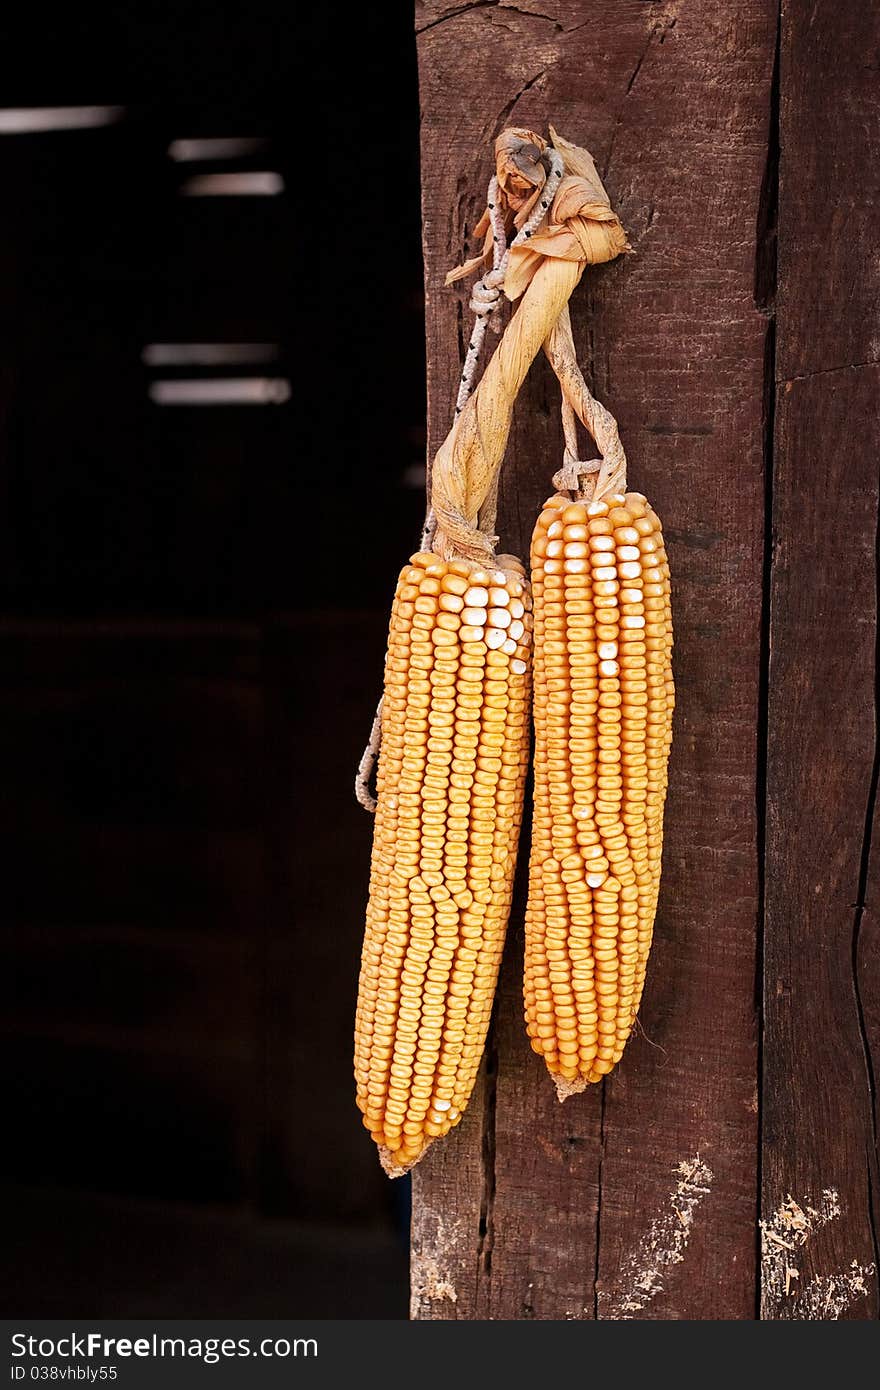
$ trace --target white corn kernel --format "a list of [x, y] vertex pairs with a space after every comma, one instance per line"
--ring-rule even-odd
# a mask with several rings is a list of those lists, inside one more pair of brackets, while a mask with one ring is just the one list
[[465, 595], [465, 602], [468, 607], [485, 607], [488, 603], [488, 592], [486, 588], [479, 586], [475, 586], [468, 589]]
[[494, 626], [501, 628], [508, 628], [511, 622], [511, 616], [509, 610], [505, 608], [492, 608], [488, 610], [488, 622]]

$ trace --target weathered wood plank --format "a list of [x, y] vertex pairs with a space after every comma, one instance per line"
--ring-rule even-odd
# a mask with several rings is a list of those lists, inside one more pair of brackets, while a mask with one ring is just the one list
[[870, 856], [877, 787], [876, 697], [878, 472], [880, 378], [875, 339], [880, 279], [871, 230], [880, 186], [874, 155], [880, 130], [876, 77], [864, 58], [880, 40], [880, 17], [857, 0], [809, 6], [782, 5], [781, 86], [777, 396], [773, 520], [763, 1072], [763, 1217], [772, 1236], [786, 1225], [785, 1203], [792, 1196], [808, 1224], [788, 1250], [769, 1240], [763, 1259], [762, 1316], [777, 1319], [870, 1319], [878, 1315], [875, 1069], [880, 1057], [880, 957], [877, 952], [877, 861]]
[[[770, 1318], [875, 1317], [877, 1312], [877, 1274], [853, 1277], [853, 1262], [864, 1270], [876, 1263], [872, 1200], [875, 1169], [870, 1049], [862, 1017], [862, 1000], [870, 1000], [877, 1015], [878, 959], [860, 948], [860, 894], [866, 815], [873, 774], [877, 492], [877, 382], [880, 368], [815, 376], [782, 384], [777, 429], [774, 498], [775, 559], [772, 586], [763, 1068], [763, 1219], [775, 1234], [788, 1196], [821, 1214], [807, 1219], [815, 1229], [802, 1249], [784, 1253], [771, 1240], [763, 1259], [762, 1316]], [[825, 499], [844, 499], [844, 535], [830, 523]], [[841, 434], [860, 442], [844, 451], [837, 443]], [[784, 1291], [786, 1265], [800, 1274]], [[832, 1311], [825, 1310], [823, 1290], [830, 1290]]]
[[[611, 1082], [559, 1107], [544, 1068], [526, 1046], [520, 1004], [519, 915], [514, 911], [487, 1087], [458, 1133], [430, 1154], [414, 1174], [414, 1286], [422, 1291], [439, 1271], [441, 1294], [417, 1300], [416, 1316], [438, 1318], [749, 1317], [754, 1315], [757, 1157], [755, 954], [758, 895], [756, 788], [763, 501], [761, 409], [766, 322], [754, 305], [755, 231], [766, 155], [776, 8], [764, 0], [679, 6], [549, 0], [534, 14], [524, 5], [453, 7], [418, 4], [429, 395], [429, 453], [447, 430], [457, 377], [464, 300], [441, 286], [479, 212], [492, 137], [505, 123], [557, 128], [592, 148], [636, 250], [634, 258], [588, 274], [573, 301], [574, 329], [586, 374], [620, 421], [633, 483], [651, 495], [667, 524], [675, 579], [680, 703], [674, 754], [663, 904], [639, 1034]], [[538, 363], [517, 410], [501, 492], [500, 524], [504, 547], [524, 553], [534, 517], [562, 451], [554, 382]], [[670, 1267], [682, 1247], [672, 1195], [679, 1183], [702, 1189], [701, 1171], [677, 1172], [698, 1155], [713, 1173], [710, 1195], [695, 1191], [686, 1265]], [[653, 1275], [646, 1251], [654, 1230], [667, 1241]], [[650, 1297], [635, 1287], [649, 1277]]]

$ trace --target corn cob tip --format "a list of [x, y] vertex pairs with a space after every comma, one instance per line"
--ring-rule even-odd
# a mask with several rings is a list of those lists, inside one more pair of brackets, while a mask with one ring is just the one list
[[379, 1146], [378, 1151], [381, 1165], [386, 1175], [392, 1179], [404, 1176], [421, 1160], [430, 1144], [430, 1139], [415, 1157], [404, 1164], [399, 1163], [391, 1150], [384, 1146]]
[[559, 1103], [563, 1103], [569, 1098], [586, 1090], [589, 1083], [585, 1078], [580, 1077], [576, 1079], [570, 1080], [554, 1074], [552, 1078], [554, 1082]]

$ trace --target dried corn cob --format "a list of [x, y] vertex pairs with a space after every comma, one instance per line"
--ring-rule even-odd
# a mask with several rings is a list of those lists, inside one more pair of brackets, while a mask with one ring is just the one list
[[509, 911], [529, 749], [530, 595], [520, 562], [502, 555], [490, 571], [466, 560], [444, 560], [434, 553], [420, 553], [401, 571], [392, 610], [386, 663], [372, 867], [355, 1034], [356, 1099], [388, 1172], [396, 1176], [417, 1161], [431, 1140], [447, 1133], [458, 1122], [472, 1090], [484, 1046]]
[[527, 1029], [533, 1049], [544, 1057], [562, 1099], [609, 1072], [622, 1056], [641, 998], [659, 890], [663, 817], [674, 700], [669, 569], [659, 520], [643, 496], [632, 492], [587, 505], [557, 494], [548, 500], [537, 522], [531, 552], [535, 629], [534, 689], [535, 749], [534, 815], [526, 928], [524, 997]]

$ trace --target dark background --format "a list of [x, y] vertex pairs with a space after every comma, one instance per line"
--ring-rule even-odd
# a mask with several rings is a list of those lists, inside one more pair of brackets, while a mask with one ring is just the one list
[[[379, 689], [386, 605], [398, 566], [416, 543], [423, 508], [424, 366], [415, 56], [409, 6], [354, 6], [344, 13], [280, 0], [245, 7], [181, 5], [34, 17], [3, 25], [0, 100], [5, 108], [118, 103], [124, 118], [101, 128], [0, 136], [0, 586], [0, 765], [2, 769], [2, 1084], [7, 1127], [2, 1151], [7, 1315], [406, 1316], [407, 1189], [383, 1177], [352, 1100], [351, 1033], [371, 825], [349, 791]], [[276, 376], [291, 382], [286, 405], [157, 406], [149, 397], [157, 377]], [[160, 370], [143, 361], [149, 343], [276, 344], [269, 363]], [[184, 197], [180, 187], [195, 174], [249, 168], [280, 173], [286, 190], [277, 197]], [[202, 136], [256, 136], [267, 143], [243, 161], [184, 165], [168, 157], [171, 140]]]

